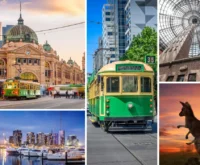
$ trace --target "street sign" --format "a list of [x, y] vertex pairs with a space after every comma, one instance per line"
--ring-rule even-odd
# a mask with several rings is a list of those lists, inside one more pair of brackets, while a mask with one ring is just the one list
[[154, 56], [149, 55], [145, 56], [145, 63], [150, 64], [155, 64], [156, 62], [156, 57]]

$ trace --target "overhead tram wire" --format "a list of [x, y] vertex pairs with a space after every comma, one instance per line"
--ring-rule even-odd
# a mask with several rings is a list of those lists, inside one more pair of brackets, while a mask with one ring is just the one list
[[[48, 32], [52, 31], [66, 28], [75, 26], [85, 24], [85, 22], [78, 22], [80, 23], [76, 23], [68, 25], [58, 27], [54, 28], [47, 29], [43, 30], [34, 31], [33, 33], [37, 33], [42, 34], [40, 33], [44, 34], [44, 32], [48, 33]], [[1, 36], [7, 36], [5, 35], [0, 35]]]

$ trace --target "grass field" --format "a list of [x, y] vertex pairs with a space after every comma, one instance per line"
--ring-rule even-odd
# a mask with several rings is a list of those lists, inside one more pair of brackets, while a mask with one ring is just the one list
[[[195, 158], [193, 157], [200, 159], [200, 156], [196, 153], [189, 152], [189, 153], [184, 152], [181, 152], [177, 153], [160, 153], [160, 165], [186, 165], [188, 161], [189, 158]], [[190, 162], [189, 165], [191, 164], [191, 165], [195, 164], [196, 165], [200, 165], [200, 162], [199, 164], [193, 163]]]

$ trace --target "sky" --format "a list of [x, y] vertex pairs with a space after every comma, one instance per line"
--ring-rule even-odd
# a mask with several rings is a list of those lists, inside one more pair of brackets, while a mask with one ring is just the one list
[[[14, 130], [19, 129], [17, 130], [22, 130], [23, 136], [23, 141], [27, 140], [26, 139], [26, 133], [29, 132], [34, 132], [35, 134], [39, 132], [48, 133], [52, 131], [56, 133], [60, 130], [60, 124], [62, 130], [65, 130], [65, 136], [72, 135], [77, 135], [77, 136], [79, 140], [83, 145], [85, 142], [85, 115], [84, 111], [61, 111], [63, 112], [57, 111], [17, 111], [19, 112], [13, 111], [4, 111], [0, 112], [0, 143], [2, 143], [4, 138], [3, 137], [3, 133], [5, 133], [6, 137], [12, 136]], [[60, 117], [61, 115], [61, 119], [60, 121]], [[61, 125], [60, 123], [61, 120]]]
[[[63, 26], [80, 22], [85, 22], [85, 0], [42, 0], [21, 0], [22, 4], [22, 16], [24, 20], [24, 24], [31, 28], [35, 31], [52, 28]], [[81, 58], [85, 50], [85, 24], [72, 27], [54, 31], [38, 34], [39, 43], [43, 45], [47, 39], [54, 50], [56, 50], [61, 59], [67, 60], [71, 57], [81, 66]], [[0, 20], [3, 24], [3, 26], [8, 25], [16, 25], [19, 17], [19, 11], [20, 13], [19, 4], [20, 0], [0, 0]]]
[[107, 3], [107, 0], [87, 0], [87, 37], [87, 71], [88, 73], [92, 73], [93, 71], [93, 56], [92, 56], [97, 48], [98, 48], [98, 40], [102, 35], [102, 24], [93, 23], [90, 21], [98, 22], [102, 23], [102, 9], [103, 5]]
[[[193, 147], [195, 146], [193, 145], [188, 146], [184, 143], [191, 142], [194, 138], [190, 133], [188, 141], [185, 137], [188, 132], [188, 129], [184, 128], [177, 128], [177, 125], [184, 125], [185, 121], [185, 117], [180, 117], [179, 114], [181, 110], [182, 106], [179, 101], [185, 102], [189, 102], [192, 108], [195, 115], [199, 120], [200, 118], [200, 113], [199, 109], [200, 109], [199, 105], [200, 99], [200, 85], [198, 84], [161, 84], [160, 87], [160, 151], [163, 152], [178, 152], [181, 150], [186, 149], [189, 147]], [[194, 151], [196, 150], [193, 148], [189, 148]]]

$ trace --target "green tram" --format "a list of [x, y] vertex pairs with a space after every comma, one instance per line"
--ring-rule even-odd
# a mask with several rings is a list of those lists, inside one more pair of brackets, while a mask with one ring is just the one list
[[20, 99], [18, 100], [25, 98], [23, 99], [32, 98], [37, 98], [41, 96], [40, 89], [40, 84], [36, 82], [27, 81], [14, 79], [8, 79], [4, 82], [3, 87], [3, 92], [4, 98], [13, 98]]
[[154, 87], [153, 83], [154, 79], [154, 74], [153, 70], [150, 66], [146, 64], [141, 62], [129, 61], [117, 61], [119, 62], [114, 62], [103, 67], [95, 76], [91, 76], [88, 82], [88, 102], [89, 110], [92, 116], [90, 118], [92, 122], [96, 122], [100, 124], [104, 131], [109, 131], [109, 129], [118, 129], [135, 130], [139, 131], [140, 130], [145, 131], [152, 130], [153, 119], [155, 115], [154, 98]]

